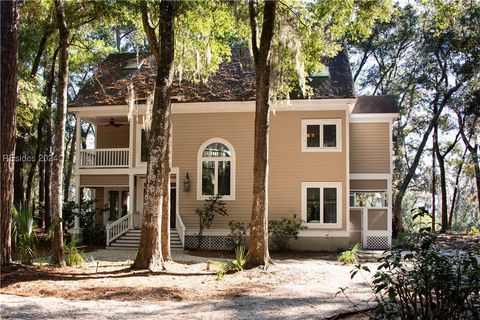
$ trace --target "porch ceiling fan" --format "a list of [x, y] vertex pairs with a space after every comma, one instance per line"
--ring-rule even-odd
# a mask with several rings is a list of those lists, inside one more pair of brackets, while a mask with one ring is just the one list
[[114, 127], [119, 127], [123, 126], [123, 124], [119, 124], [114, 121], [114, 118], [111, 118], [108, 123], [108, 124], [105, 125], [105, 127], [111, 126]]

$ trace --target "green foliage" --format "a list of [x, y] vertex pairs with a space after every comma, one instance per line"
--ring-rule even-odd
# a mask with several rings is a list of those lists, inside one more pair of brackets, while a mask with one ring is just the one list
[[476, 226], [472, 226], [468, 232], [468, 235], [480, 235], [480, 229]]
[[293, 215], [292, 219], [283, 218], [280, 220], [270, 220], [268, 224], [268, 229], [277, 250], [282, 251], [286, 251], [289, 247], [289, 243], [290, 239], [294, 238], [295, 240], [298, 239], [298, 235], [301, 230], [305, 230], [307, 227], [302, 225], [302, 220]]
[[350, 250], [343, 251], [337, 258], [338, 261], [344, 264], [356, 264], [358, 261], [358, 252], [360, 248], [360, 244], [356, 243]]
[[213, 222], [215, 215], [228, 216], [227, 208], [225, 202], [221, 200], [222, 196], [217, 194], [209, 197], [205, 202], [202, 208], [196, 208], [195, 213], [199, 218], [199, 225], [198, 244], [197, 248], [200, 248], [202, 243], [204, 230], [209, 228]]
[[77, 246], [78, 242], [78, 240], [74, 238], [69, 243], [65, 242], [64, 247], [65, 252], [66, 256], [65, 261], [68, 267], [69, 266], [81, 266], [85, 260], [85, 258], [82, 252], [78, 250]]
[[[441, 249], [435, 246], [435, 237], [423, 229], [420, 234], [411, 242], [410, 253], [405, 254], [400, 250], [396, 250], [379, 259], [380, 265], [373, 278], [372, 289], [376, 295], [378, 304], [375, 315], [378, 319], [477, 319], [480, 315], [480, 269], [478, 259], [472, 252], [467, 252]], [[369, 271], [368, 269], [359, 265], [352, 273], [352, 277], [361, 269]]]
[[32, 210], [29, 208], [26, 202], [18, 206], [17, 205], [13, 206], [12, 215], [12, 243], [17, 249], [23, 262], [31, 264], [36, 254], [36, 239], [34, 230], [35, 224]]
[[243, 222], [232, 220], [228, 222], [228, 225], [230, 229], [230, 236], [232, 239], [236, 248], [240, 245], [245, 245], [246, 235], [247, 231], [249, 228], [249, 224]]
[[226, 273], [232, 273], [242, 271], [246, 261], [245, 258], [246, 257], [245, 252], [245, 247], [242, 245], [238, 245], [235, 250], [236, 259], [232, 261], [230, 260], [226, 262], [220, 261], [215, 261], [209, 262], [217, 268], [217, 280], [221, 280]]
[[97, 200], [90, 200], [86, 201], [82, 201], [80, 207], [73, 201], [63, 202], [62, 215], [65, 229], [72, 229], [74, 226], [74, 217], [79, 214], [77, 213], [79, 209], [80, 213], [79, 216], [80, 218], [80, 226], [83, 230], [83, 241], [85, 244], [96, 245], [104, 245], [106, 238], [105, 227], [101, 224], [96, 223], [95, 218], [96, 212], [93, 208], [93, 203]]

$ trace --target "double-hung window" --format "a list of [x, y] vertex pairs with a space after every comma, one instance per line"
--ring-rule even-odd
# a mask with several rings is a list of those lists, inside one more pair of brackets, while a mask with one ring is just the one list
[[342, 186], [341, 182], [304, 182], [302, 185], [302, 206], [301, 210], [302, 218], [307, 224], [308, 226], [315, 227], [341, 227], [342, 198]]
[[213, 195], [222, 195], [224, 200], [234, 200], [235, 196], [235, 153], [232, 145], [223, 139], [217, 138], [208, 140], [200, 147], [198, 155], [197, 186], [197, 199], [200, 200], [206, 199]]
[[306, 119], [302, 121], [302, 152], [342, 152], [341, 143], [341, 119]]

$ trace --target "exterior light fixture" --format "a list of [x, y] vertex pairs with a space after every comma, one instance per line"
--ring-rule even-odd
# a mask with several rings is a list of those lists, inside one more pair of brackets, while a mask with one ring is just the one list
[[188, 172], [187, 172], [186, 176], [184, 180], [184, 192], [189, 192], [190, 190], [191, 183], [190, 180]]

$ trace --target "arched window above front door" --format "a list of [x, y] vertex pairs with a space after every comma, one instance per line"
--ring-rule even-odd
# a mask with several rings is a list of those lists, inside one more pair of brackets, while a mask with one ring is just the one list
[[197, 199], [202, 200], [207, 199], [213, 195], [219, 194], [223, 196], [223, 200], [235, 200], [235, 152], [232, 145], [226, 140], [219, 138], [214, 138], [208, 140], [202, 144], [198, 151], [197, 184]]

